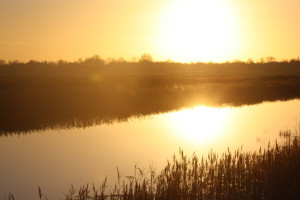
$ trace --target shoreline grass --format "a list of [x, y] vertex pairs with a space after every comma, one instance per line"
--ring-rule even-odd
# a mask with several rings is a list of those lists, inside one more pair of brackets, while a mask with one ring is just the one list
[[[133, 176], [123, 177], [117, 167], [117, 172], [118, 180], [113, 187], [109, 188], [107, 184], [107, 177], [100, 186], [86, 184], [81, 186], [78, 190], [72, 185], [65, 194], [65, 200], [106, 200], [110, 199], [131, 200], [188, 200], [203, 199], [207, 200], [230, 199], [300, 199], [300, 125], [299, 130], [289, 131], [281, 131], [279, 135], [283, 140], [281, 143], [277, 142], [272, 146], [269, 144], [267, 148], [251, 152], [244, 152], [241, 147], [233, 152], [229, 149], [221, 155], [216, 154], [211, 150], [207, 157], [198, 157], [194, 154], [190, 157], [184, 154], [183, 150], [180, 150], [179, 156], [174, 156], [167, 164], [160, 173], [156, 174], [156, 170], [150, 167], [149, 171], [145, 176], [145, 171], [135, 166], [135, 172]], [[38, 186], [39, 199], [47, 199]], [[14, 200], [13, 194], [9, 194], [9, 200]]]

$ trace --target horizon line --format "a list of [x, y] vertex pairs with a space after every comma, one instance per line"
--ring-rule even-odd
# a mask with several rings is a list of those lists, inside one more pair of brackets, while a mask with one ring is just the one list
[[130, 59], [129, 60], [122, 57], [115, 58], [109, 57], [105, 59], [106, 58], [100, 58], [102, 57], [97, 54], [83, 59], [81, 58], [76, 59], [78, 60], [71, 60], [57, 59], [56, 61], [50, 60], [44, 60], [30, 59], [27, 61], [21, 61], [17, 59], [15, 60], [9, 60], [1, 59], [0, 57], [0, 65], [7, 64], [17, 63], [22, 64], [28, 64], [33, 62], [40, 63], [57, 63], [55, 64], [64, 63], [84, 63], [92, 60], [100, 62], [103, 62], [103, 64], [120, 63], [146, 63], [144, 62], [153, 63], [163, 63], [186, 64], [201, 64], [199, 63], [206, 64], [228, 64], [233, 63], [231, 64], [238, 63], [254, 64], [265, 63], [278, 63], [287, 62], [300, 61], [300, 56], [294, 58], [286, 59], [282, 59], [278, 60], [278, 59], [272, 56], [262, 57], [260, 59], [256, 60], [249, 58], [246, 60], [242, 60], [238, 59], [223, 61], [225, 62], [205, 61], [193, 61], [187, 62], [173, 61], [172, 59], [158, 60], [154, 60], [151, 55], [152, 54], [146, 53], [145, 53], [139, 58], [134, 57]]

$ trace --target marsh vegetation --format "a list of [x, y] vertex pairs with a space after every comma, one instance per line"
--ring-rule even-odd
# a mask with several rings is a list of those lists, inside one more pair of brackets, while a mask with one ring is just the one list
[[[243, 151], [242, 147], [233, 151], [229, 149], [220, 156], [212, 151], [206, 157], [202, 156], [201, 158], [194, 154], [190, 157], [184, 154], [183, 150], [180, 150], [178, 157], [174, 155], [172, 160], [168, 161], [166, 165], [161, 172], [157, 172], [150, 165], [149, 170], [141, 169], [135, 165], [135, 173], [130, 176], [124, 176], [117, 167], [117, 183], [112, 187], [107, 185], [107, 177], [100, 186], [86, 184], [77, 189], [72, 184], [68, 191], [64, 192], [65, 200], [85, 200], [89, 199], [94, 200], [116, 199], [129, 200], [171, 200], [184, 199], [188, 200], [203, 199], [265, 199], [300, 199], [300, 142], [299, 138], [300, 134], [300, 128], [294, 131], [282, 131], [279, 135], [285, 139], [280, 141], [273, 146], [268, 145], [267, 149], [259, 149], [259, 151], [247, 152]], [[42, 193], [41, 188], [38, 187], [39, 199], [47, 199], [46, 195]], [[14, 199], [13, 195], [9, 193], [9, 200]]]
[[72, 187], [66, 195], [66, 199], [84, 199], [91, 197], [90, 199], [105, 199], [105, 193], [119, 198], [116, 199], [159, 199], [164, 200], [168, 199], [172, 200], [181, 199], [191, 200], [198, 199], [280, 199], [300, 199], [300, 151], [299, 130], [292, 134], [292, 131], [284, 131], [279, 134], [286, 139], [281, 145], [276, 142], [275, 146], [270, 146], [266, 149], [261, 149], [257, 152], [244, 152], [242, 148], [234, 151], [229, 150], [221, 155], [216, 154], [211, 151], [206, 158], [199, 158], [195, 154], [191, 157], [187, 157], [181, 149], [179, 157], [174, 156], [173, 158], [161, 172], [156, 175], [154, 170], [150, 168], [148, 178], [144, 178], [143, 172], [140, 172], [142, 179], [138, 179], [134, 176], [128, 181], [118, 182], [112, 190], [105, 190], [106, 179], [98, 190], [93, 186], [91, 191], [88, 185], [81, 187], [77, 193]]
[[95, 56], [76, 62], [43, 62], [31, 61], [27, 63], [12, 62], [8, 63], [0, 62], [0, 120], [0, 129], [1, 135], [18, 134], [48, 129], [57, 129], [75, 127], [86, 127], [104, 123], [111, 123], [117, 121], [124, 121], [133, 116], [144, 116], [157, 113], [170, 111], [199, 104], [218, 106], [225, 105], [238, 106], [248, 104], [256, 104], [265, 101], [286, 100], [300, 98], [300, 60], [277, 62], [272, 61], [265, 63], [242, 62], [226, 63], [193, 63], [187, 64], [167, 62], [153, 62], [148, 58], [142, 59], [138, 62], [127, 62], [121, 59], [105, 61]]

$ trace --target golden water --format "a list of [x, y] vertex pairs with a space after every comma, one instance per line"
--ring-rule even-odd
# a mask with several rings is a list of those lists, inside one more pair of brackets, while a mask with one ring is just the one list
[[210, 149], [220, 153], [230, 148], [232, 150], [242, 146], [245, 151], [255, 151], [261, 146], [266, 146], [269, 140], [274, 141], [278, 136], [280, 130], [295, 129], [300, 115], [300, 99], [284, 102], [268, 102], [256, 105], [237, 107], [213, 107], [199, 106], [168, 113], [154, 115], [142, 118], [132, 118], [125, 122], [96, 126], [84, 129], [49, 130], [25, 135], [0, 137], [0, 198], [7, 197], [10, 192], [14, 194], [16, 199], [38, 199], [37, 186], [40, 186], [49, 199], [63, 199], [64, 197], [61, 191], [66, 191], [71, 184], [78, 187], [89, 182], [100, 186], [106, 175], [111, 183], [115, 182], [117, 177], [116, 166], [120, 169], [123, 176], [134, 175], [134, 165], [147, 169], [151, 165], [155, 167], [158, 173], [166, 163], [168, 159], [172, 159], [173, 153], [177, 154], [180, 146], [186, 154], [194, 153], [206, 156]]

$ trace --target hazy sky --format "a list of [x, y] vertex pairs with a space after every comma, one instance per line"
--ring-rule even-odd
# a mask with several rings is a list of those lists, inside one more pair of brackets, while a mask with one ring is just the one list
[[129, 60], [133, 57], [140, 57], [143, 52], [151, 53], [155, 60], [162, 60], [171, 59], [175, 61], [221, 61], [238, 59], [245, 60], [252, 57], [255, 61], [262, 57], [273, 56], [279, 59], [287, 58], [288, 59], [300, 56], [300, 0], [294, 0], [147, 0], [0, 0], [0, 59], [27, 61], [31, 59], [40, 60], [50, 60], [55, 61], [59, 59], [70, 60], [75, 60], [88, 57], [97, 54], [104, 58], [111, 57], [115, 58], [122, 57]]

